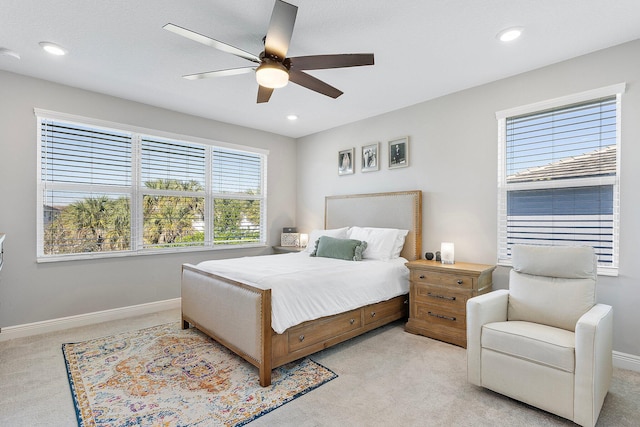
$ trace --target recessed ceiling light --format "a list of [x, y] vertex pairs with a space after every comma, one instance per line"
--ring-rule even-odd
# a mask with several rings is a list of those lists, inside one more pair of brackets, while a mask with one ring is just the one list
[[20, 55], [16, 52], [7, 48], [0, 48], [0, 55], [3, 55], [12, 57], [16, 59], [20, 59]]
[[47, 52], [54, 55], [59, 56], [61, 56], [66, 55], [68, 51], [62, 47], [54, 43], [50, 42], [39, 42], [40, 46]]
[[291, 121], [294, 121], [298, 119], [298, 116], [294, 114], [291, 114], [287, 116], [287, 119]]
[[497, 35], [497, 37], [500, 41], [505, 42], [509, 42], [515, 40], [521, 36], [523, 31], [523, 27], [511, 27], [500, 31]]

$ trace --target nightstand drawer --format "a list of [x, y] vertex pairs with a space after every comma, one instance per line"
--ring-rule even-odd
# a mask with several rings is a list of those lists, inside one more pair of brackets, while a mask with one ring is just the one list
[[417, 303], [415, 306], [415, 319], [425, 321], [429, 324], [441, 325], [464, 330], [466, 329], [466, 313], [458, 313], [450, 312], [432, 304], [423, 304]]
[[411, 280], [417, 283], [421, 283], [442, 286], [461, 289], [467, 289], [469, 290], [474, 289], [474, 277], [462, 274], [448, 273], [441, 273], [432, 271], [412, 270], [411, 273]]
[[466, 301], [471, 297], [472, 293], [470, 290], [462, 290], [422, 284], [414, 284], [414, 292], [412, 295], [416, 303], [424, 303], [446, 310], [458, 312], [465, 312], [466, 308]]
[[406, 326], [406, 330], [411, 333], [418, 334], [450, 343], [466, 348], [466, 330], [446, 324], [441, 324], [434, 322], [427, 322], [410, 318]]

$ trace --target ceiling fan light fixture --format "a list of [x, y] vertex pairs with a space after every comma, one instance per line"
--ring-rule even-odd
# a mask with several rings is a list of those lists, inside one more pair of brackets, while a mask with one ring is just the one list
[[289, 80], [289, 75], [288, 71], [284, 65], [275, 61], [265, 61], [256, 70], [256, 79], [259, 85], [268, 88], [274, 89], [283, 87], [287, 85]]

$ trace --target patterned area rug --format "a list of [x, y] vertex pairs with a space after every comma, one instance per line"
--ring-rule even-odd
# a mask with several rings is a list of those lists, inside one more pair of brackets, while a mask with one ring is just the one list
[[63, 344], [62, 348], [65, 359], [79, 426], [107, 426], [111, 427], [134, 426], [241, 426], [259, 417], [337, 377], [335, 373], [308, 358], [302, 359], [276, 369], [272, 373], [272, 385], [264, 388], [258, 384], [258, 369], [195, 329], [181, 330], [179, 324], [169, 324], [78, 343]]

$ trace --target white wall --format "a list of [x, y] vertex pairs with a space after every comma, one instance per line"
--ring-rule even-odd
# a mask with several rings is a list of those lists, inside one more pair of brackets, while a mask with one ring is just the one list
[[[627, 91], [623, 98], [621, 162], [621, 228], [619, 277], [599, 277], [598, 300], [614, 306], [614, 350], [640, 356], [640, 339], [637, 330], [640, 319], [640, 193], [637, 188], [640, 178], [640, 95], [640, 44], [639, 40], [516, 76], [303, 138], [298, 141], [298, 161], [302, 166], [298, 172], [298, 227], [301, 231], [322, 227], [324, 196], [328, 195], [417, 189], [423, 191], [423, 249], [436, 251], [442, 241], [454, 241], [457, 260], [484, 263], [495, 263], [497, 259], [497, 125], [494, 112], [622, 82], [627, 82]], [[337, 154], [339, 150], [356, 147], [356, 161], [360, 162], [359, 148], [374, 141], [381, 141], [382, 155], [381, 171], [361, 173], [359, 163], [355, 175], [337, 176]], [[387, 140], [408, 134], [410, 141], [410, 168], [387, 170]], [[507, 288], [507, 269], [499, 268], [494, 275], [494, 288]]]
[[0, 71], [0, 230], [5, 233], [5, 264], [0, 275], [0, 328], [176, 298], [180, 296], [180, 265], [185, 262], [195, 263], [205, 259], [271, 253], [270, 247], [242, 250], [211, 251], [36, 264], [36, 121], [33, 108], [39, 108], [214, 140], [268, 149], [268, 202], [269, 245], [279, 243], [281, 228], [295, 223], [295, 173], [291, 166], [296, 161], [296, 143], [290, 138], [195, 117], [14, 74]]

